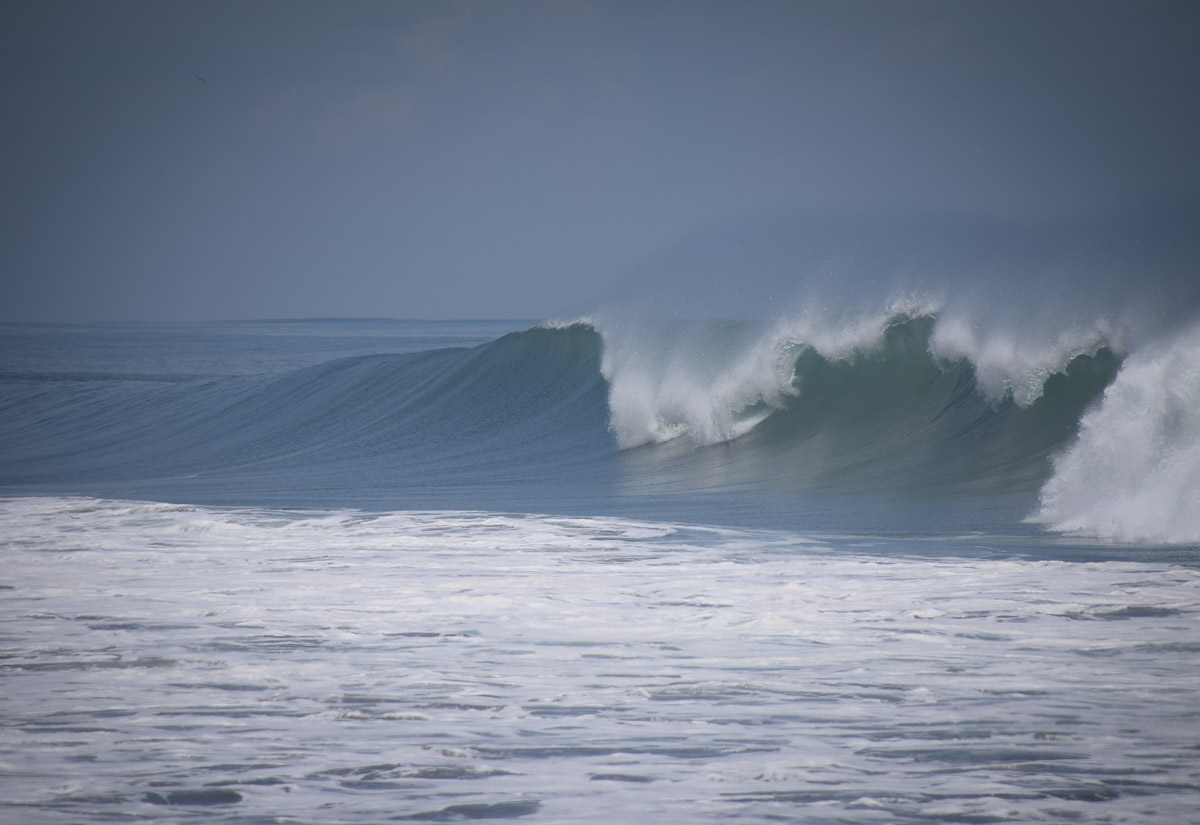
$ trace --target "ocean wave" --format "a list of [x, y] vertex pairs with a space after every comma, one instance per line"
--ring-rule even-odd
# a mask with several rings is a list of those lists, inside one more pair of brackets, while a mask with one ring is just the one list
[[[910, 299], [892, 301], [883, 310], [836, 319], [807, 314], [770, 324], [727, 321], [659, 321], [600, 325], [605, 347], [601, 368], [609, 387], [610, 426], [623, 449], [685, 437], [702, 446], [741, 438], [773, 414], [792, 408], [803, 394], [843, 392], [836, 386], [815, 387], [814, 365], [849, 367], [887, 361], [892, 366], [872, 379], [894, 385], [913, 359], [929, 362], [912, 381], [929, 381], [936, 373], [962, 373], [961, 380], [970, 382], [981, 399], [996, 409], [1008, 403], [1027, 409], [1041, 398], [1050, 378], [1067, 374], [1068, 367], [1080, 357], [1094, 358], [1102, 351], [1120, 354], [1119, 340], [1102, 320], [1089, 329], [1073, 328], [1044, 341], [1021, 335], [980, 334], [977, 326], [959, 317], [943, 318], [937, 306]], [[824, 400], [845, 405], [848, 415], [861, 399]]]
[[1054, 461], [1054, 472], [1042, 490], [1040, 508], [1032, 519], [1058, 531], [1135, 542], [1200, 544], [1200, 324], [1129, 358], [1097, 406], [1081, 419], [1079, 438]]
[[1030, 520], [1060, 532], [1127, 542], [1200, 544], [1200, 325], [1165, 333], [1160, 340], [1126, 354], [1125, 335], [1104, 319], [1041, 336], [985, 333], [959, 316], [944, 317], [935, 307], [909, 302], [832, 327], [805, 317], [768, 326], [727, 322], [675, 323], [605, 334], [604, 374], [609, 384], [610, 425], [620, 445], [627, 449], [684, 440], [697, 449], [729, 441], [733, 451], [721, 455], [725, 483], [751, 484], [754, 476], [805, 484], [870, 481], [877, 489], [933, 485], [960, 491], [1038, 489], [1040, 502]]
[[[1056, 531], [1125, 542], [1200, 543], [1200, 419], [1196, 371], [1200, 362], [1200, 282], [1195, 273], [1200, 208], [1170, 203], [1116, 215], [1040, 224], [945, 216], [753, 216], [685, 240], [654, 260], [594, 319], [604, 341], [602, 368], [608, 387], [610, 427], [618, 444], [636, 461], [644, 489], [678, 486], [690, 474], [702, 488], [775, 488], [797, 498], [817, 489], [852, 486], [875, 501], [910, 488], [997, 497], [1032, 493], [1025, 516]], [[712, 320], [725, 314], [768, 321]]]
[[937, 527], [968, 499], [1016, 501], [1010, 524], [1027, 515], [1056, 531], [1138, 542], [1200, 542], [1200, 326], [1164, 330], [1153, 343], [1104, 318], [1034, 331], [973, 319], [954, 304], [912, 297], [883, 303], [878, 311], [835, 314], [821, 308], [768, 322], [590, 317], [536, 326], [478, 346], [343, 358], [280, 373], [163, 381], [83, 380], [25, 371], [0, 375], [0, 492], [63, 492], [271, 506], [361, 506], [634, 513], [789, 524], [814, 493], [851, 491], [867, 510], [886, 497], [910, 496], [905, 523]]

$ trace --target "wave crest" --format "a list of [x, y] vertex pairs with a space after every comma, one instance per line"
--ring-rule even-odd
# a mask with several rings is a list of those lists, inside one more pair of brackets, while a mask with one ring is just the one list
[[963, 316], [943, 315], [938, 304], [913, 298], [892, 301], [882, 311], [832, 319], [811, 312], [771, 324], [740, 321], [647, 321], [598, 324], [605, 344], [601, 370], [609, 386], [610, 427], [622, 449], [685, 437], [702, 446], [738, 439], [809, 390], [802, 367], [805, 354], [812, 352], [828, 363], [844, 364], [883, 353], [897, 342], [888, 335], [898, 327], [912, 327], [920, 339], [915, 346], [945, 371], [966, 362], [977, 394], [994, 407], [1010, 401], [1025, 409], [1042, 397], [1048, 379], [1065, 372], [1079, 356], [1093, 357], [1103, 349], [1120, 353], [1119, 339], [1102, 318], [1090, 327], [1076, 327], [1044, 338], [1024, 331], [1007, 334], [985, 328]]
[[754, 328], [742, 323], [718, 322], [703, 325], [659, 322], [614, 335], [611, 327], [605, 328], [601, 369], [609, 388], [610, 426], [620, 447], [627, 448], [653, 442], [664, 442], [686, 434], [701, 445], [730, 440], [748, 432], [771, 411], [783, 405], [785, 396], [793, 394], [793, 367], [796, 343], [777, 335], [759, 335]]

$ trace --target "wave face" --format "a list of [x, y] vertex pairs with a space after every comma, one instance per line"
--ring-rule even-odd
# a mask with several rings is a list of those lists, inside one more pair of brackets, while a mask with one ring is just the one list
[[[105, 490], [133, 494], [144, 488], [176, 498], [198, 497], [206, 501], [308, 505], [357, 502], [447, 506], [442, 495], [459, 504], [532, 478], [554, 485], [581, 464], [604, 463], [613, 451], [604, 413], [604, 385], [599, 370], [599, 340], [591, 328], [537, 328], [504, 336], [482, 346], [340, 358], [282, 372], [175, 380], [135, 374], [10, 373], [4, 376], [8, 411], [0, 444], [4, 486], [27, 488]], [[169, 334], [157, 344], [167, 349], [177, 344]]]

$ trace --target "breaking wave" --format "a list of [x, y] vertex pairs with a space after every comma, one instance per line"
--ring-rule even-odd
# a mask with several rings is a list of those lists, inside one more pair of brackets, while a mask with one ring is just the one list
[[1079, 437], [1055, 460], [1053, 473], [1041, 492], [1041, 506], [1034, 518], [1056, 530], [1132, 542], [1200, 543], [1200, 325], [1128, 359], [1098, 406], [1082, 418]]
[[[592, 319], [539, 325], [475, 346], [340, 358], [297, 369], [224, 375], [44, 372], [7, 367], [0, 374], [0, 493], [49, 492], [235, 505], [517, 510], [617, 514], [814, 528], [813, 495], [836, 495], [853, 518], [883, 499], [908, 496], [931, 514], [908, 524], [936, 529], [973, 499], [978, 514], [1004, 499], [1009, 513], [990, 526], [1029, 519], [1056, 531], [1132, 542], [1200, 544], [1200, 281], [1169, 266], [1128, 277], [1120, 266], [1072, 284], [1050, 277], [1064, 266], [1058, 257], [1040, 269], [1022, 257], [1018, 277], [931, 278], [947, 261], [918, 266], [902, 254], [903, 270], [927, 273], [919, 283], [885, 278], [884, 252], [870, 250], [840, 272], [852, 300], [811, 288], [793, 308], [763, 320], [718, 319], [700, 314], [598, 311]], [[891, 286], [882, 292], [868, 273]]]

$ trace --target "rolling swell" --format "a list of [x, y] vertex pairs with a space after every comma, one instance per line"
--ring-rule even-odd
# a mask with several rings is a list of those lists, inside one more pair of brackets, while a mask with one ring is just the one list
[[589, 327], [537, 328], [508, 335], [482, 346], [340, 359], [278, 375], [242, 376], [177, 383], [69, 382], [17, 375], [5, 381], [21, 398], [11, 402], [37, 413], [7, 419], [12, 423], [0, 439], [3, 486], [127, 494], [150, 490], [158, 497], [226, 503], [262, 503], [304, 506], [337, 503], [385, 503], [412, 506], [483, 506], [479, 495], [447, 496], [448, 492], [499, 488], [536, 478], [548, 484], [578, 464], [614, 452], [604, 416], [604, 387], [599, 371], [599, 338]]

